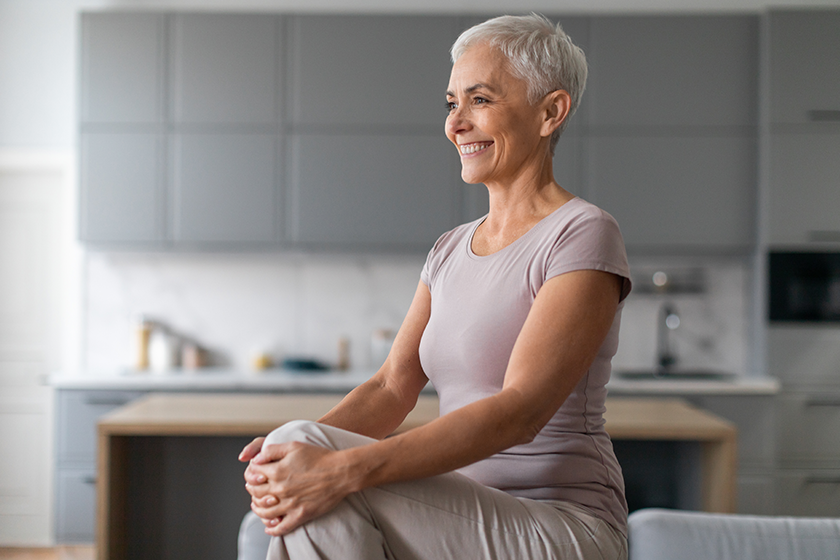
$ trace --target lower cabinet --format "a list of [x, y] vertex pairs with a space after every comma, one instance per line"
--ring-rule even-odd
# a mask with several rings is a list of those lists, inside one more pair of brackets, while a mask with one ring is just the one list
[[96, 424], [99, 417], [145, 394], [141, 391], [68, 390], [59, 389], [57, 393], [56, 420], [56, 451], [57, 462], [55, 492], [55, 530], [57, 543], [92, 543], [95, 537], [96, 487], [96, 445], [97, 431]]
[[731, 396], [703, 396], [686, 398], [692, 403], [735, 424], [738, 431], [738, 449], [737, 512], [742, 514], [769, 515], [774, 513], [775, 506], [774, 487], [774, 478], [776, 458], [776, 445], [774, 437], [774, 426], [776, 422], [776, 395], [733, 395]]
[[840, 439], [837, 434], [840, 429], [840, 388], [824, 387], [817, 389], [787, 391], [778, 398], [776, 438], [778, 446], [779, 467], [775, 479], [776, 513], [780, 515], [840, 517]]
[[56, 540], [61, 543], [82, 543], [93, 542], [95, 533], [96, 487], [96, 473], [94, 469], [59, 469], [57, 474], [56, 487]]

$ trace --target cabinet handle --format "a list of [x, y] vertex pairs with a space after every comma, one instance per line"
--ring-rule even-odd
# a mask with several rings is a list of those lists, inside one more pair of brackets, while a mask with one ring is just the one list
[[805, 401], [805, 407], [840, 407], [840, 398], [810, 398]]
[[128, 403], [131, 399], [123, 397], [100, 397], [93, 396], [85, 398], [85, 404], [90, 405], [99, 406], [106, 405], [110, 405], [121, 406]]
[[818, 476], [815, 475], [806, 477], [804, 481], [804, 485], [826, 484], [831, 485], [840, 485], [840, 476]]
[[97, 480], [97, 476], [86, 476], [81, 480], [86, 484], [96, 484]]
[[840, 110], [808, 110], [808, 116], [809, 120], [813, 122], [840, 122]]

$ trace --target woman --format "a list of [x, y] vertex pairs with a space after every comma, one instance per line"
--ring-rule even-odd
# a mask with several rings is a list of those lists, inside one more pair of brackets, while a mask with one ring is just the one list
[[[245, 447], [239, 459], [250, 462], [245, 475], [254, 510], [273, 537], [268, 558], [587, 558], [626, 558], [626, 513], [622, 477], [602, 420], [611, 359], [616, 350], [621, 306], [630, 288], [626, 255], [617, 225], [609, 215], [567, 192], [553, 180], [552, 157], [557, 138], [579, 102], [586, 80], [586, 59], [562, 31], [540, 16], [495, 18], [464, 32], [452, 48], [453, 66], [447, 94], [446, 134], [460, 152], [463, 180], [487, 185], [491, 204], [487, 217], [445, 233], [430, 252], [409, 310], [384, 366], [317, 423], [292, 422]], [[385, 440], [408, 414], [428, 379], [439, 393], [441, 417], [427, 425]]]

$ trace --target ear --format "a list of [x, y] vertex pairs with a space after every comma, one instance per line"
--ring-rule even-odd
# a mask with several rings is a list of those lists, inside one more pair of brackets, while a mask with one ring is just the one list
[[541, 130], [541, 137], [550, 137], [553, 132], [563, 123], [568, 116], [570, 110], [571, 102], [569, 93], [565, 90], [556, 90], [546, 95], [543, 101], [543, 120]]

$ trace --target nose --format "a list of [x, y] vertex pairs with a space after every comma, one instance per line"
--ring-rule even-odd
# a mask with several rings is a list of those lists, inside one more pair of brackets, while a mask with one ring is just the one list
[[454, 138], [455, 135], [469, 129], [470, 124], [467, 116], [460, 106], [458, 106], [450, 112], [447, 116], [445, 124], [445, 131], [447, 135]]

